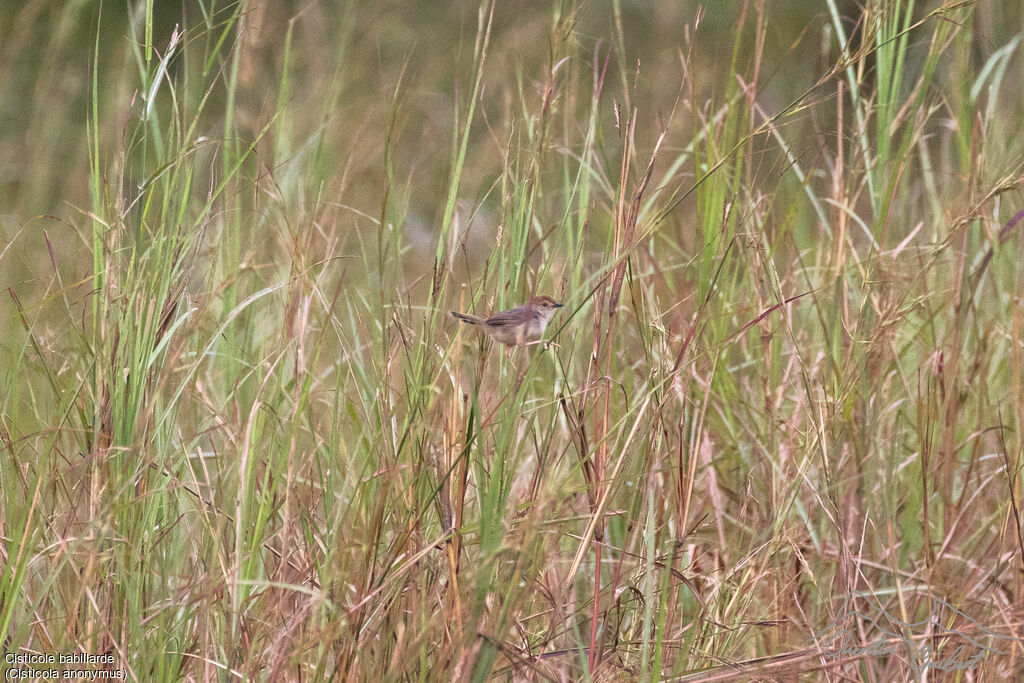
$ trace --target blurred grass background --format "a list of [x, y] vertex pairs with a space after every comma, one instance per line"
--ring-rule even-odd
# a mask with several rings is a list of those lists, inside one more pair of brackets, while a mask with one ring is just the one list
[[[1019, 677], [1024, 553], [1019, 512], [1024, 396], [1019, 232], [1024, 11], [1017, 2], [828, 2], [244, 3], [0, 3], [0, 317], [7, 333], [0, 348], [0, 639], [7, 653], [110, 653], [133, 680], [627, 680], [765, 678], [900, 680], [919, 674], [914, 654], [927, 645], [935, 661], [959, 661], [957, 631], [999, 651], [961, 668], [983, 680]], [[538, 292], [566, 303], [548, 330], [554, 345], [507, 354], [453, 324], [447, 310], [489, 311], [517, 305]], [[901, 632], [888, 656], [829, 652], [824, 634], [854, 590], [873, 596], [848, 625], [866, 643]]]

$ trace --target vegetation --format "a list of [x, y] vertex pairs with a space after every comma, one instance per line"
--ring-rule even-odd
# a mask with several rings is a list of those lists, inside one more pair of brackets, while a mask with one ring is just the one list
[[[1024, 463], [1024, 342], [1022, 204], [1022, 9], [1018, 3], [913, 0], [635, 3], [283, 3], [189, 0], [178, 2], [0, 4], [0, 322], [0, 642], [5, 653], [108, 654], [130, 680], [900, 680], [923, 677], [1020, 678], [1024, 593], [1021, 468]], [[543, 292], [563, 302], [543, 344], [507, 351], [458, 326], [447, 311], [499, 311]]]

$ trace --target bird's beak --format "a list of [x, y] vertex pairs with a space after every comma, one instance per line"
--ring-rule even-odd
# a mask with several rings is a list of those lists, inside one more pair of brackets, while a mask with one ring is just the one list
[[565, 305], [561, 303], [555, 303], [554, 306], [556, 308], [562, 307]]

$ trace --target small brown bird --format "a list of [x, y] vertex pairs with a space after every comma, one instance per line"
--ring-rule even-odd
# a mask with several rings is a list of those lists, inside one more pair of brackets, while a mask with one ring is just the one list
[[509, 345], [525, 345], [539, 340], [556, 309], [564, 305], [545, 295], [540, 295], [530, 300], [527, 304], [483, 318], [454, 311], [449, 312], [453, 317], [469, 324], [480, 326], [485, 333], [498, 342]]

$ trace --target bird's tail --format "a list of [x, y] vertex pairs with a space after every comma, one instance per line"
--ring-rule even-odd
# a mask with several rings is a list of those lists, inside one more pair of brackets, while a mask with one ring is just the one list
[[450, 311], [451, 316], [466, 323], [476, 325], [485, 321], [482, 318], [454, 311]]

